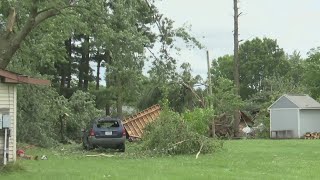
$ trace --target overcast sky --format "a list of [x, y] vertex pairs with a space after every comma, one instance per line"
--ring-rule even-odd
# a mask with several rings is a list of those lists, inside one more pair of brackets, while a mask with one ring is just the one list
[[[289, 54], [296, 50], [300, 51], [302, 56], [305, 57], [307, 52], [312, 48], [320, 46], [320, 0], [241, 0], [239, 5], [240, 11], [244, 13], [239, 20], [239, 27], [240, 39], [249, 40], [255, 37], [265, 37], [277, 39], [279, 46], [285, 50]], [[156, 3], [161, 13], [175, 21], [175, 26], [178, 27], [185, 23], [192, 25], [192, 34], [200, 40], [206, 47], [209, 50], [211, 59], [227, 54], [232, 54], [233, 50], [233, 0], [163, 0]], [[194, 74], [198, 74], [205, 78], [207, 73], [206, 68], [206, 58], [205, 51], [182, 49], [179, 65], [183, 62], [189, 62], [192, 66]]]

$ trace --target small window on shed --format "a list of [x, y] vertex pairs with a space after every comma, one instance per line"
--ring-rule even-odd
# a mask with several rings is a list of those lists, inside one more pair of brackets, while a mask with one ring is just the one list
[[119, 122], [117, 121], [100, 121], [97, 123], [97, 127], [100, 128], [106, 128], [115, 127], [119, 127]]

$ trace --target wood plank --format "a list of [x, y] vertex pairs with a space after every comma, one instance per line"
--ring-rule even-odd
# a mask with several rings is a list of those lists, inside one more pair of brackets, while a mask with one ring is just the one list
[[130, 122], [130, 124], [133, 130], [134, 135], [138, 135], [138, 131], [134, 124], [132, 123], [135, 121], [131, 121], [133, 122]]
[[134, 121], [131, 123], [135, 124], [136, 129], [139, 136], [141, 135], [142, 131], [139, 126], [138, 123], [138, 121]]

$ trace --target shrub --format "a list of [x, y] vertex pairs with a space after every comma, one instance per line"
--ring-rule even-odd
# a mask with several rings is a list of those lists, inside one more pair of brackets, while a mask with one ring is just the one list
[[52, 146], [57, 144], [57, 139], [59, 138], [58, 133], [57, 117], [59, 116], [61, 107], [56, 105], [59, 101], [67, 101], [63, 98], [59, 98], [59, 94], [51, 87], [45, 86], [23, 85], [19, 85], [17, 89], [18, 90], [17, 107], [17, 141], [24, 142], [32, 144], [36, 144], [47, 147]]
[[186, 122], [190, 125], [191, 129], [199, 134], [206, 135], [208, 135], [210, 121], [212, 121], [214, 117], [214, 112], [212, 109], [206, 108], [208, 109], [197, 108], [192, 111], [188, 111], [183, 114], [183, 117]]
[[87, 124], [93, 119], [97, 117], [102, 115], [102, 111], [98, 110], [95, 106], [95, 100], [94, 102], [95, 97], [89, 93], [81, 91], [76, 91], [70, 98], [67, 105], [67, 109], [71, 112], [71, 114], [67, 119], [67, 137], [74, 140], [79, 139], [79, 133], [81, 129], [82, 128], [86, 127]]
[[[69, 100], [57, 93], [54, 88], [45, 86], [19, 85], [18, 87], [17, 120], [17, 141], [38, 145], [44, 147], [51, 147], [57, 145], [59, 141], [72, 139], [73, 140], [78, 140], [81, 132], [80, 131], [89, 121], [98, 116], [101, 115], [101, 111], [95, 108], [94, 96], [93, 96], [86, 92], [78, 91], [73, 94]], [[63, 123], [63, 128], [61, 131], [61, 123]], [[64, 115], [68, 113], [68, 117]], [[62, 119], [65, 122], [61, 122]]]
[[195, 153], [199, 151], [200, 147], [202, 147], [201, 153], [208, 153], [212, 152], [218, 148], [222, 146], [222, 143], [209, 138], [202, 135], [193, 130], [182, 118], [179, 114], [168, 110], [161, 111], [161, 113], [159, 118], [155, 121], [149, 124], [146, 128], [144, 133], [143, 140], [142, 148], [148, 151], [153, 151], [154, 153], [165, 154], [188, 154]]

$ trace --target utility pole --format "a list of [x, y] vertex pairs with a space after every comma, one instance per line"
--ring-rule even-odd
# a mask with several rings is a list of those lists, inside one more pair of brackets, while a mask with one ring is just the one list
[[[208, 75], [208, 93], [211, 98], [212, 95], [212, 87], [211, 82], [212, 84], [211, 80], [210, 65], [209, 51], [208, 50], [206, 51], [207, 57], [207, 63], [208, 73], [207, 71]], [[211, 107], [212, 104], [211, 103], [209, 99], [209, 106]]]
[[[211, 80], [210, 65], [209, 51], [207, 49], [206, 55], [207, 53], [207, 60], [208, 76], [207, 80], [208, 82], [208, 89], [209, 101], [208, 99], [209, 108], [213, 108], [213, 105], [211, 100], [212, 96], [212, 84]], [[212, 133], [212, 137], [215, 138], [215, 123], [213, 118], [211, 126]]]
[[236, 87], [237, 93], [238, 94], [240, 94], [240, 90], [239, 69], [240, 64], [239, 63], [239, 59], [238, 55], [239, 49], [239, 38], [238, 19], [240, 15], [238, 12], [238, 0], [234, 0], [234, 35], [234, 79]]

